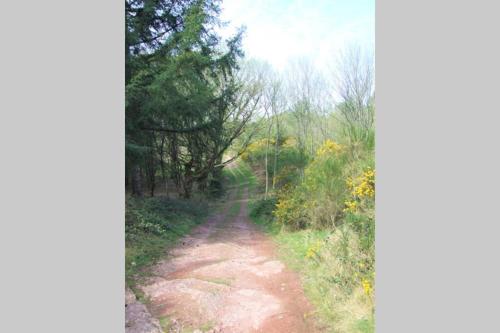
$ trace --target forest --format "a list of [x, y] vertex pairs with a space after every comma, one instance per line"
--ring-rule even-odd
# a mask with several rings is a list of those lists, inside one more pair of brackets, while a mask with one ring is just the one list
[[[126, 232], [126, 283], [141, 300], [141, 277], [184, 237], [203, 224], [206, 219], [233, 195], [242, 199], [248, 190], [248, 218], [277, 248], [277, 256], [299, 276], [305, 295], [315, 310], [302, 315], [311, 317], [319, 332], [374, 332], [375, 239], [375, 84], [373, 55], [357, 45], [346, 45], [341, 53], [332, 55], [330, 70], [321, 72], [307, 59], [292, 60], [284, 70], [277, 70], [263, 60], [246, 58], [242, 45], [245, 35], [244, 26], [227, 39], [219, 34], [221, 2], [216, 0], [126, 0], [125, 90]], [[160, 319], [163, 332], [172, 331], [172, 320]]]

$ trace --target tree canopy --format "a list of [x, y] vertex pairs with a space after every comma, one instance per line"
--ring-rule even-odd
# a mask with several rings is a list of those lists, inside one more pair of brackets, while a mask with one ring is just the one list
[[222, 40], [214, 29], [222, 24], [218, 18], [220, 3], [216, 0], [126, 0], [126, 160], [127, 176], [131, 180], [133, 194], [142, 195], [141, 184], [145, 174], [153, 193], [156, 171], [160, 168], [164, 179], [171, 177], [186, 198], [190, 196], [193, 185], [196, 181], [202, 190], [207, 187], [207, 182], [217, 174], [217, 169], [223, 165], [222, 157], [227, 148], [241, 135], [256, 106], [259, 96], [256, 86], [243, 84], [236, 74], [239, 59], [243, 56], [241, 45], [243, 29], [227, 40]]

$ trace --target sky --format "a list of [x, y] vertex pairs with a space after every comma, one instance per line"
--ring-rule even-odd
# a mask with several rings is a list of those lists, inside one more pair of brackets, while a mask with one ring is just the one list
[[326, 69], [332, 62], [338, 52], [348, 44], [354, 44], [370, 52], [374, 51], [375, 28], [375, 0], [227, 0], [223, 0], [222, 7], [221, 20], [231, 22], [220, 33], [225, 37], [231, 36], [236, 31], [237, 27], [246, 26], [246, 33], [243, 39], [243, 48], [247, 58], [253, 58], [267, 61], [278, 70], [283, 70], [289, 61], [294, 59], [307, 58], [319, 69]]

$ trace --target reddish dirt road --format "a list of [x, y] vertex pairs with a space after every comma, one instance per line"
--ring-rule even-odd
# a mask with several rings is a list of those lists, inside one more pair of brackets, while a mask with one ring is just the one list
[[153, 276], [141, 288], [150, 301], [147, 307], [131, 299], [127, 308], [127, 333], [150, 332], [160, 332], [157, 319], [166, 318], [172, 323], [167, 332], [247, 333], [254, 332], [277, 333], [303, 333], [316, 331], [306, 315], [313, 310], [304, 295], [298, 276], [285, 267], [283, 263], [276, 258], [274, 243], [249, 221], [247, 204], [248, 190], [244, 188], [241, 200], [229, 199], [219, 214], [214, 215], [180, 242], [178, 247], [171, 251], [169, 256], [154, 267]]

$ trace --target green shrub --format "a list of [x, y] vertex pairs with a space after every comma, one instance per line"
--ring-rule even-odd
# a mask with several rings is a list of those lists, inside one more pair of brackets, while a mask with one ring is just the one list
[[285, 188], [279, 195], [279, 200], [276, 207], [275, 214], [279, 223], [290, 226], [293, 228], [302, 228], [308, 226], [319, 228], [335, 226], [336, 222], [342, 214], [343, 205], [344, 199], [347, 193], [344, 176], [344, 172], [345, 166], [348, 161], [347, 155], [343, 147], [328, 139], [319, 149], [315, 157], [306, 168], [304, 180], [298, 186]]
[[251, 204], [250, 211], [250, 216], [253, 217], [262, 217], [268, 219], [272, 219], [273, 217], [273, 211], [275, 208], [277, 202], [277, 198], [275, 197], [271, 197], [266, 200], [263, 199], [257, 200]]
[[301, 177], [302, 173], [308, 162], [309, 158], [305, 153], [297, 147], [297, 144], [293, 138], [282, 138], [279, 143], [276, 165], [276, 175], [274, 170], [275, 146], [275, 142], [272, 138], [269, 142], [269, 147], [267, 147], [267, 139], [258, 140], [251, 144], [242, 156], [242, 160], [255, 168], [259, 168], [265, 165], [265, 157], [266, 149], [268, 149], [268, 164], [267, 169], [270, 179], [275, 181], [275, 187], [280, 188], [286, 185], [293, 184], [298, 184]]
[[224, 196], [226, 192], [225, 184], [226, 180], [226, 176], [223, 167], [218, 167], [209, 174], [208, 180], [208, 184], [206, 192], [206, 196], [210, 199], [218, 199]]

